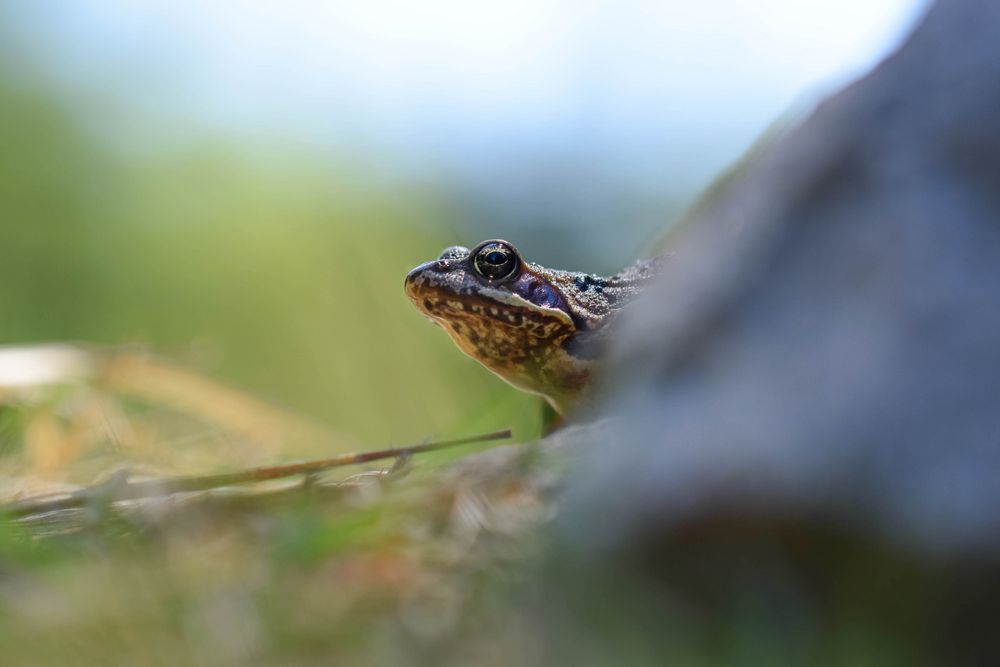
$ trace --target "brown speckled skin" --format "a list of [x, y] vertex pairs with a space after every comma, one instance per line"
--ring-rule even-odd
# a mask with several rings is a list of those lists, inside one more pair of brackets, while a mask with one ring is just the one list
[[614, 276], [608, 277], [549, 269], [520, 259], [517, 272], [503, 282], [484, 279], [471, 264], [469, 248], [455, 246], [445, 250], [438, 259], [416, 267], [405, 277], [406, 294], [420, 311], [445, 330], [460, 349], [516, 388], [544, 396], [557, 412], [565, 413], [587, 386], [599, 360], [602, 339], [607, 335], [608, 327], [622, 307], [638, 294], [640, 288], [655, 272], [656, 262], [641, 262]]

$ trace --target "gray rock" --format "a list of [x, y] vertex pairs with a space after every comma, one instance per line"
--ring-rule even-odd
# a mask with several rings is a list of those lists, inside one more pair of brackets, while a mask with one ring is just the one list
[[[665, 524], [721, 503], [768, 511], [808, 507], [845, 520], [862, 522], [926, 549], [1000, 551], [1000, 2], [954, 0], [938, 4], [908, 42], [869, 76], [822, 105], [811, 118], [743, 171], [684, 229], [666, 273], [628, 321], [615, 352], [613, 386], [604, 409], [623, 418], [615, 446], [597, 449], [580, 503], [589, 495], [613, 518], [609, 532], [642, 530], [650, 516]], [[620, 489], [623, 476], [630, 480], [625, 493], [606, 495], [609, 489]]]
[[[716, 192], [671, 242], [676, 254], [658, 284], [632, 312], [617, 345], [601, 411], [616, 418], [614, 432], [595, 438], [586, 461], [570, 485], [559, 530], [565, 553], [572, 553], [595, 589], [602, 575], [620, 585], [622, 576], [664, 583], [667, 591], [691, 590], [714, 611], [755, 590], [795, 618], [864, 615], [866, 605], [898, 618], [909, 603], [928, 612], [902, 643], [949, 623], [973, 629], [985, 606], [968, 602], [980, 592], [995, 611], [1000, 555], [1000, 4], [994, 0], [940, 0], [901, 48], [862, 80], [825, 102], [804, 123], [761, 152]], [[832, 604], [829, 596], [871, 583], [870, 594], [892, 573], [906, 573], [888, 592], [902, 608], [859, 594], [847, 605]], [[949, 629], [947, 646], [959, 644]]]

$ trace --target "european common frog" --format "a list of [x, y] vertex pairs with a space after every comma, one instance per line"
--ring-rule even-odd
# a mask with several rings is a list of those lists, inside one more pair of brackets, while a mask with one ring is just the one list
[[438, 258], [414, 268], [406, 277], [404, 289], [416, 307], [435, 323], [441, 326], [463, 352], [475, 359], [514, 387], [544, 396], [557, 412], [564, 414], [586, 388], [598, 361], [609, 327], [623, 306], [636, 296], [642, 284], [655, 273], [656, 260], [641, 262], [611, 277], [550, 269], [525, 261], [511, 243], [501, 240], [486, 240], [471, 250], [458, 246], [446, 248]]

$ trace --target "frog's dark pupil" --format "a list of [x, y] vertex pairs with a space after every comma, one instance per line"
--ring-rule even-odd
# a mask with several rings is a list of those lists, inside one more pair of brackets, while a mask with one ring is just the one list
[[490, 242], [483, 244], [475, 250], [472, 263], [476, 273], [492, 283], [508, 280], [516, 274], [519, 265], [519, 261], [516, 251], [498, 242]]

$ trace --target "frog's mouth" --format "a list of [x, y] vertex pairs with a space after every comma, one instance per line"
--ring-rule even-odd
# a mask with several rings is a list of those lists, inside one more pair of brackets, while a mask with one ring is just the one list
[[436, 323], [446, 325], [458, 319], [478, 318], [484, 321], [493, 321], [507, 327], [527, 327], [538, 335], [547, 335], [553, 328], [572, 332], [576, 328], [573, 319], [561, 308], [545, 304], [537, 304], [511, 291], [482, 285], [470, 286], [453, 286], [431, 280], [416, 270], [406, 277], [405, 289], [408, 297], [423, 314]]

